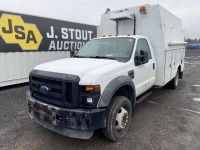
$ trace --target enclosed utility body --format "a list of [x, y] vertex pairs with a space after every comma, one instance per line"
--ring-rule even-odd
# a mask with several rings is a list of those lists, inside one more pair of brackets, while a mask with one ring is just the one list
[[183, 31], [181, 20], [170, 12], [165, 9], [159, 5], [144, 5], [146, 6], [141, 6], [123, 9], [116, 10], [114, 11], [110, 11], [102, 15], [101, 20], [99, 35], [101, 36], [118, 35], [125, 35], [129, 34], [146, 36], [150, 40], [156, 59], [156, 80], [154, 84], [158, 86], [163, 86], [166, 84], [176, 76], [177, 70], [180, 63], [180, 72], [182, 72], [184, 68], [185, 46]]
[[33, 69], [30, 74], [30, 91], [27, 95], [30, 117], [43, 126], [61, 134], [70, 137], [86, 139], [90, 138], [96, 129], [103, 129], [104, 135], [112, 141], [119, 141], [125, 136], [129, 129], [135, 105], [149, 95], [151, 87], [155, 85], [159, 86], [163, 86], [169, 83], [170, 87], [174, 89], [177, 87], [179, 78], [182, 78], [184, 67], [185, 44], [183, 36], [183, 32], [180, 19], [179, 19], [159, 5], [147, 5], [140, 7], [136, 7], [107, 12], [102, 15], [100, 30], [101, 37], [93, 39], [88, 42], [71, 58], [64, 59], [46, 63], [38, 66]]

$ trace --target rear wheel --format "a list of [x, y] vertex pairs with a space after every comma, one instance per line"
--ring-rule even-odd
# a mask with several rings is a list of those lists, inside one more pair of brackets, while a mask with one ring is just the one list
[[112, 141], [118, 141], [122, 139], [126, 134], [129, 129], [132, 117], [132, 107], [131, 102], [125, 97], [121, 96], [117, 96], [115, 97], [114, 97], [111, 104], [108, 109], [107, 116], [106, 128], [103, 129], [103, 132], [106, 137]]
[[177, 71], [177, 73], [175, 77], [169, 82], [169, 87], [172, 89], [176, 89], [178, 85], [179, 79], [179, 71]]

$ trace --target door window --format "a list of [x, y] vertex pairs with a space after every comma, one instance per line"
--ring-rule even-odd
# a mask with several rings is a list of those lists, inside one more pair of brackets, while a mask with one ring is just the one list
[[138, 55], [140, 55], [140, 51], [142, 50], [148, 53], [148, 58], [151, 59], [152, 58], [150, 48], [148, 43], [146, 39], [139, 39], [137, 43], [136, 52], [135, 51], [135, 56]]

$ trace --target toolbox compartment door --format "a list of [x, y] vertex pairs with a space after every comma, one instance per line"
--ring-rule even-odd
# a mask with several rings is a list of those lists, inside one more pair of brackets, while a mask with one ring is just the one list
[[164, 82], [167, 83], [171, 80], [172, 66], [173, 51], [172, 50], [168, 50], [164, 52], [166, 53], [165, 57], [165, 78]]

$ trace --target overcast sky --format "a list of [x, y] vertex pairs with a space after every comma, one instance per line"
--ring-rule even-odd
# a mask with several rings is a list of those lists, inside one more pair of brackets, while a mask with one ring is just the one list
[[185, 32], [184, 31], [185, 37], [194, 38], [200, 38], [200, 0], [0, 0], [0, 10], [5, 10], [13, 12], [16, 12], [38, 16], [48, 17], [58, 19], [77, 22], [90, 24], [95, 25], [100, 25], [100, 20], [101, 14], [105, 12], [106, 8], [110, 8], [112, 10], [142, 5], [145, 4], [159, 4], [180, 18], [181, 18], [182, 22]]

